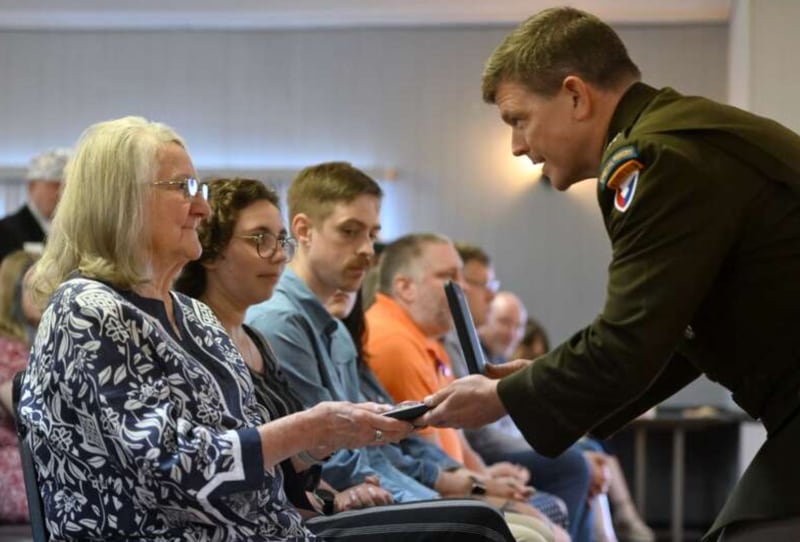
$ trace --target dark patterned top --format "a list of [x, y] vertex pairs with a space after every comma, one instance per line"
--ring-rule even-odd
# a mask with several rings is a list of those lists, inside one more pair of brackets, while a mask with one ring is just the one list
[[305, 541], [314, 539], [285, 498], [281, 468], [264, 470], [259, 435], [255, 427], [269, 417], [257, 404], [246, 365], [210, 309], [202, 303], [173, 293], [174, 316], [180, 336], [175, 335], [162, 302], [119, 291], [101, 282], [73, 277], [59, 287], [41, 321], [22, 391], [20, 414], [28, 428], [49, 530], [55, 540], [206, 541]]
[[[277, 419], [304, 410], [302, 404], [292, 392], [286, 379], [279, 368], [275, 354], [268, 342], [258, 331], [246, 325], [242, 326], [254, 342], [263, 360], [263, 372], [258, 372], [248, 367], [254, 386], [255, 395], [259, 404], [268, 410], [269, 419]], [[284, 477], [284, 489], [291, 503], [298, 508], [310, 511], [315, 510], [308, 499], [306, 492], [316, 490], [320, 481], [321, 467], [317, 465], [301, 472], [296, 471], [290, 458], [280, 463]]]

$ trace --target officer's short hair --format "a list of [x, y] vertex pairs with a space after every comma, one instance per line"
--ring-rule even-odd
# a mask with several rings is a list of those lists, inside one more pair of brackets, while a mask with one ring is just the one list
[[638, 80], [641, 76], [639, 69], [630, 58], [622, 41], [610, 26], [591, 14], [573, 8], [561, 7], [544, 10], [529, 18], [509, 34], [492, 54], [486, 64], [482, 80], [483, 99], [488, 103], [494, 103], [498, 86], [503, 82], [512, 82], [522, 84], [532, 91], [543, 96], [551, 96], [556, 93], [567, 76], [575, 75], [603, 89], [612, 89], [624, 81], [631, 79]]

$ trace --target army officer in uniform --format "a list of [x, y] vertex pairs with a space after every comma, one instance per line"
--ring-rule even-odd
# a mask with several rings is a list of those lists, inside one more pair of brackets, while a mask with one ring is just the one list
[[640, 82], [640, 73], [615, 31], [594, 16], [571, 8], [553, 8], [533, 16], [507, 36], [488, 61], [483, 78], [483, 99], [498, 106], [502, 119], [512, 128], [512, 154], [543, 163], [543, 173], [557, 190], [565, 190], [580, 180], [596, 177], [598, 199], [613, 249], [604, 310], [590, 325], [533, 364], [518, 360], [509, 366], [518, 370], [497, 381], [478, 376], [461, 379], [427, 400], [436, 407], [422, 420], [435, 425], [475, 427], [509, 413], [532, 445], [543, 454], [557, 455], [586, 432], [605, 437], [704, 373], [733, 392], [734, 401], [766, 427], [769, 436], [705, 539], [731, 541], [800, 539], [800, 324], [800, 137], [775, 122], [701, 98], [686, 97], [669, 88], [659, 90]]

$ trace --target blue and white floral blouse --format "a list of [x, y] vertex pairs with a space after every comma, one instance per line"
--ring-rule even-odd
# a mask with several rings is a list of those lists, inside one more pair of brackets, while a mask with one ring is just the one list
[[280, 467], [264, 471], [258, 425], [266, 419], [266, 412], [258, 407], [245, 363], [209, 308], [181, 294], [173, 294], [175, 318], [181, 337], [175, 335], [162, 302], [119, 291], [100, 281], [72, 277], [58, 288], [42, 318], [23, 385], [19, 413], [28, 428], [49, 530], [55, 540], [250, 541], [305, 541], [314, 539], [285, 497]]

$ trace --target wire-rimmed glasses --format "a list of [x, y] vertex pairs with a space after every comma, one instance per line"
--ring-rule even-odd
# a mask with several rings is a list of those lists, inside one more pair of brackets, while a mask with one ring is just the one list
[[187, 199], [192, 199], [199, 193], [206, 202], [209, 198], [209, 184], [204, 182], [199, 181], [193, 177], [185, 177], [185, 178], [169, 180], [155, 181], [150, 184], [156, 186], [163, 186], [176, 187], [181, 190], [182, 190]]
[[277, 236], [270, 232], [257, 232], [259, 233], [238, 235], [237, 237], [253, 241], [256, 246], [258, 255], [263, 259], [271, 259], [275, 254], [279, 246], [283, 251], [286, 257], [287, 261], [291, 260], [295, 254], [297, 246], [297, 241], [292, 237], [283, 235]]

